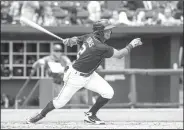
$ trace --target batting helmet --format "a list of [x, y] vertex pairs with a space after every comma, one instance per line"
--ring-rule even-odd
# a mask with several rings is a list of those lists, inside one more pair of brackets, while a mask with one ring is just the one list
[[115, 27], [115, 26], [111, 24], [109, 20], [105, 19], [102, 19], [98, 21], [93, 24], [93, 31], [101, 31], [111, 29]]
[[60, 51], [61, 53], [62, 49], [62, 46], [59, 44], [54, 44], [52, 49], [54, 50], [52, 51]]

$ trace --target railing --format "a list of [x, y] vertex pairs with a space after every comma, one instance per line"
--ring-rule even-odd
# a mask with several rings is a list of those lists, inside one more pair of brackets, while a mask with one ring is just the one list
[[[170, 106], [175, 107], [183, 106], [183, 103], [169, 103], [171, 102], [165, 103], [141, 103], [137, 102], [137, 98], [136, 83], [136, 76], [141, 75], [147, 76], [145, 75], [152, 76], [164, 76], [168, 75], [172, 76], [174, 75], [178, 76], [183, 75], [183, 69], [124, 69], [126, 70], [118, 71], [100, 71], [101, 74], [121, 74], [130, 75], [130, 92], [131, 96], [130, 99], [130, 103], [126, 104], [123, 104], [126, 106], [131, 106], [132, 108], [137, 107], [159, 107], [163, 106], [168, 107]], [[116, 106], [122, 106], [124, 105], [122, 104], [116, 104]]]
[[[133, 108], [138, 107], [176, 107], [183, 106], [183, 103], [169, 103], [171, 102], [165, 103], [141, 103], [137, 102], [137, 98], [136, 83], [136, 76], [142, 75], [147, 76], [145, 75], [152, 76], [164, 76], [168, 75], [173, 76], [173, 75], [178, 76], [183, 75], [183, 69], [148, 69], [126, 69], [122, 71], [110, 71], [106, 70], [98, 71], [98, 73], [108, 75], [115, 75], [119, 74], [130, 75], [130, 95], [131, 93], [129, 100], [130, 98], [130, 102], [128, 103], [118, 103], [108, 104], [107, 107], [112, 107], [110, 106], [117, 107], [129, 107]], [[74, 106], [81, 107], [89, 107], [91, 104], [88, 99], [88, 104], [84, 105], [85, 104], [69, 104], [66, 106], [71, 106], [76, 107]], [[25, 87], [24, 85], [19, 92], [17, 96], [18, 97], [23, 91], [23, 87]], [[25, 105], [28, 99], [27, 99], [25, 103], [23, 104]], [[43, 74], [41, 78], [45, 78], [43, 76]], [[33, 90], [29, 96], [33, 93]], [[18, 106], [17, 106], [14, 108], [18, 108]], [[35, 89], [36, 87], [32, 88]], [[39, 83], [35, 84], [38, 85], [38, 84]], [[17, 97], [16, 99], [18, 99]]]

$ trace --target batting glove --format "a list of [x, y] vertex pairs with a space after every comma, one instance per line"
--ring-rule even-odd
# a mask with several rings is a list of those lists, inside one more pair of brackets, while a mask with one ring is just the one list
[[71, 37], [73, 38], [68, 38], [63, 41], [63, 44], [71, 47], [74, 45], [78, 44], [77, 43], [78, 38], [76, 37]]
[[129, 44], [130, 44], [134, 47], [133, 48], [135, 47], [143, 44], [140, 38], [136, 38], [132, 40]]

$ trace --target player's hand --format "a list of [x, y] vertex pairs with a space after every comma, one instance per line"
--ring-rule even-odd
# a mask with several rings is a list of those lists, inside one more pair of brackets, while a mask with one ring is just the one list
[[77, 43], [78, 38], [76, 37], [71, 37], [73, 38], [68, 38], [63, 40], [63, 44], [71, 47], [74, 45], [78, 44]]
[[68, 45], [69, 39], [69, 38], [65, 39], [64, 38], [63, 43], [64, 45]]
[[34, 75], [36, 70], [33, 68], [32, 69], [30, 73], [29, 78], [31, 79], [33, 75]]
[[139, 46], [143, 44], [140, 38], [136, 38], [132, 40], [129, 44], [130, 44], [134, 47], [133, 48], [137, 46]]

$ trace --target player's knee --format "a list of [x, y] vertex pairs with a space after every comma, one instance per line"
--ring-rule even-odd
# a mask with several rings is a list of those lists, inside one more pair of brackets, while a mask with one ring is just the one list
[[66, 103], [64, 102], [66, 101], [54, 100], [53, 99], [53, 104], [56, 109], [58, 109], [64, 107]]
[[111, 99], [112, 98], [114, 94], [114, 90], [110, 87], [111, 88], [107, 89], [107, 90], [104, 94], [100, 95], [104, 98]]

